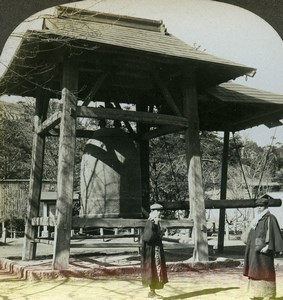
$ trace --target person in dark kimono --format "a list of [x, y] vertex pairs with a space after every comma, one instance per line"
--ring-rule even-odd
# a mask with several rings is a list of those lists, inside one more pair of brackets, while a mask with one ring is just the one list
[[260, 198], [256, 200], [257, 214], [251, 223], [250, 231], [248, 236], [245, 254], [243, 275], [248, 277], [249, 281], [248, 288], [250, 299], [260, 298], [261, 299], [272, 299], [276, 297], [276, 277], [274, 263], [274, 255], [283, 251], [283, 239], [278, 222], [275, 216], [271, 214], [268, 208], [268, 199], [264, 198]]
[[142, 276], [142, 280], [143, 286], [151, 288], [147, 298], [158, 299], [162, 299], [162, 296], [156, 294], [155, 289], [162, 289], [167, 282], [168, 282], [166, 266], [164, 251], [162, 241], [163, 230], [161, 229], [160, 218], [161, 210], [163, 209], [162, 205], [156, 203], [150, 206], [151, 210], [148, 219], [144, 228], [142, 240], [141, 266]]

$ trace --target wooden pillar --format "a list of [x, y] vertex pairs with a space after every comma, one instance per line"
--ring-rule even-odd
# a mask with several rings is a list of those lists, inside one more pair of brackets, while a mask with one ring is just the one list
[[193, 232], [194, 249], [193, 254], [193, 262], [208, 261], [208, 251], [207, 234], [206, 221], [205, 206], [202, 175], [200, 146], [199, 129], [199, 125], [198, 106], [196, 88], [193, 74], [190, 76], [186, 76], [183, 86], [183, 93], [184, 97], [183, 102], [184, 112], [184, 116], [188, 118], [188, 127], [185, 131], [186, 155], [188, 170], [188, 182], [190, 202], [190, 214], [192, 217], [194, 223]]
[[[140, 139], [139, 145], [140, 155], [141, 176], [142, 194], [142, 204], [143, 214], [147, 217], [145, 212], [149, 213], [150, 209], [150, 184], [149, 163], [149, 140], [142, 140]], [[140, 138], [142, 137], [142, 135], [148, 131], [149, 131], [149, 125], [145, 124], [137, 123], [137, 133]], [[137, 108], [138, 111], [146, 111], [147, 113], [147, 107], [143, 105], [138, 105]]]
[[[220, 200], [222, 200], [226, 199], [227, 191], [227, 184], [228, 164], [229, 144], [229, 131], [225, 131], [224, 134], [224, 140], [223, 151], [222, 160], [221, 179], [221, 183]], [[224, 247], [224, 242], [225, 222], [225, 216], [226, 212], [225, 208], [220, 208], [219, 219], [218, 240], [218, 251], [219, 253], [223, 253]]]
[[49, 100], [46, 94], [41, 94], [43, 95], [37, 97], [36, 102], [34, 121], [34, 130], [33, 143], [32, 154], [31, 167], [29, 187], [29, 195], [27, 209], [27, 214], [25, 228], [25, 232], [23, 249], [22, 260], [31, 260], [35, 258], [36, 252], [36, 245], [34, 241], [37, 232], [37, 228], [32, 226], [32, 217], [39, 217], [40, 199], [42, 182], [43, 166], [44, 156], [45, 140], [45, 136], [42, 136], [37, 133], [39, 127], [46, 118], [48, 107]]
[[65, 60], [63, 67], [62, 96], [63, 107], [60, 127], [59, 150], [58, 167], [57, 190], [56, 217], [57, 219], [55, 229], [53, 263], [53, 269], [65, 269], [69, 266], [70, 245], [72, 214], [73, 193], [74, 171], [75, 152], [76, 132], [76, 112], [77, 100], [78, 78], [78, 73], [76, 65], [70, 60]]

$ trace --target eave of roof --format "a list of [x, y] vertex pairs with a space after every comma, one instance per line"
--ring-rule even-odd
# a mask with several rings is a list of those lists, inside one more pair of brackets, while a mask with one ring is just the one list
[[[213, 125], [216, 130], [225, 130], [236, 131], [258, 126], [263, 124], [270, 128], [282, 125], [283, 113], [283, 95], [276, 94], [249, 87], [230, 82], [224, 83], [217, 86], [208, 88], [205, 92], [208, 97], [206, 100], [203, 100], [203, 107], [205, 107], [205, 102], [210, 101], [214, 102], [214, 107], [218, 108], [210, 111], [210, 118], [203, 116], [203, 121], [207, 123], [206, 128], [212, 128]], [[209, 122], [209, 118], [215, 120], [210, 126]], [[210, 103], [209, 105], [213, 107]]]
[[229, 82], [210, 88], [206, 91], [209, 95], [217, 97], [220, 100], [224, 102], [235, 102], [239, 103], [240, 102], [252, 104], [256, 103], [267, 104], [276, 104], [283, 105], [283, 95], [277, 94], [246, 86]]

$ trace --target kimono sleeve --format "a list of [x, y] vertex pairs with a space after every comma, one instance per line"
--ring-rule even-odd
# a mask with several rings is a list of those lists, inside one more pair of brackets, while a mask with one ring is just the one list
[[160, 237], [158, 231], [158, 226], [154, 224], [153, 223], [153, 222], [149, 220], [148, 219], [144, 228], [143, 239], [143, 241], [150, 243], [158, 243], [160, 239]]
[[283, 250], [283, 237], [277, 220], [275, 216], [271, 215], [270, 214], [269, 231], [269, 239], [268, 243], [269, 245], [268, 249], [276, 253], [282, 252]]

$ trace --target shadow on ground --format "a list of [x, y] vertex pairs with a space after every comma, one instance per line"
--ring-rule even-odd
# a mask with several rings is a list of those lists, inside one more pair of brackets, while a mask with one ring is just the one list
[[192, 298], [193, 297], [205, 295], [214, 294], [225, 291], [235, 289], [239, 289], [239, 287], [232, 287], [228, 288], [221, 288], [205, 289], [193, 292], [176, 295], [175, 296], [165, 297], [162, 299], [167, 300], [184, 299]]

